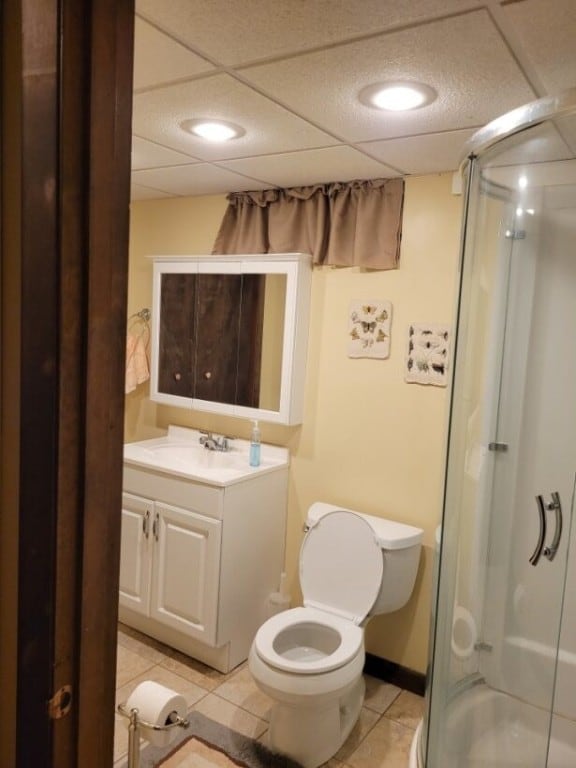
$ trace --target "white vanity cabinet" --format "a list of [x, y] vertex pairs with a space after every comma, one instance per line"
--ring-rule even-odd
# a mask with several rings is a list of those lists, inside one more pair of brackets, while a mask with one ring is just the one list
[[122, 520], [119, 615], [121, 621], [225, 673], [246, 659], [255, 633], [266, 618], [269, 595], [277, 590], [284, 561], [288, 460], [277, 463], [267, 463], [255, 470], [247, 469], [234, 475], [232, 470], [220, 480], [215, 470], [213, 482], [203, 482], [179, 469], [173, 473], [166, 467], [148, 466], [134, 447], [131, 460], [125, 456]]
[[214, 645], [216, 641], [216, 630], [221, 534], [222, 523], [187, 510], [125, 493], [123, 497], [120, 587], [120, 602], [134, 611], [199, 640]]

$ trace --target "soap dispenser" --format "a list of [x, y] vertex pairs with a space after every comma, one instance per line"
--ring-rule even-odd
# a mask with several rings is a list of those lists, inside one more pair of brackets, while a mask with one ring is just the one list
[[257, 467], [260, 465], [261, 441], [261, 435], [257, 420], [253, 420], [253, 426], [250, 439], [249, 465], [253, 467]]

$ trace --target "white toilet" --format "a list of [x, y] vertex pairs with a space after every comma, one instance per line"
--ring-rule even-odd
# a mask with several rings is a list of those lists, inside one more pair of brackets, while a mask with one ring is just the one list
[[272, 750], [289, 756], [306, 768], [315, 768], [330, 759], [346, 740], [359, 715], [364, 696], [364, 681], [362, 675], [364, 660], [363, 628], [370, 616], [397, 610], [407, 602], [412, 592], [417, 572], [423, 531], [418, 528], [317, 502], [309, 508], [305, 534], [300, 553], [300, 580], [305, 606], [279, 613], [266, 621], [258, 630], [250, 651], [249, 668], [257, 685], [273, 700], [267, 744]]

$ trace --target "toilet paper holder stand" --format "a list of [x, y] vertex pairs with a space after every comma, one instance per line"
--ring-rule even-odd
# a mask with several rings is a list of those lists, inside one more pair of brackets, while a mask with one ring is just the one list
[[142, 726], [157, 731], [165, 732], [177, 728], [189, 728], [189, 719], [180, 717], [176, 712], [172, 713], [169, 718], [170, 721], [163, 725], [148, 722], [139, 718], [139, 712], [137, 708], [127, 709], [126, 705], [121, 703], [117, 708], [119, 713], [129, 720], [128, 733], [129, 737], [128, 742], [128, 757], [127, 768], [139, 768], [140, 744], [140, 727]]

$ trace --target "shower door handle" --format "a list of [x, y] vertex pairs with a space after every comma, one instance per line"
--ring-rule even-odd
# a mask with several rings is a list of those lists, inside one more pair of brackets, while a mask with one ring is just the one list
[[546, 505], [547, 509], [555, 512], [555, 531], [553, 539], [549, 547], [545, 548], [543, 553], [546, 558], [551, 561], [553, 560], [557, 552], [561, 540], [563, 525], [563, 517], [560, 497], [558, 492], [551, 492], [552, 501]]
[[[528, 561], [534, 566], [537, 564], [542, 554], [551, 562], [556, 555], [558, 550], [562, 534], [563, 526], [563, 515], [560, 497], [558, 492], [551, 492], [552, 501], [545, 503], [541, 494], [537, 495], [536, 500], [539, 512], [540, 530], [537, 544], [535, 549]], [[554, 511], [555, 515], [555, 531], [553, 539], [549, 546], [544, 546], [547, 532], [547, 511]]]
[[547, 527], [546, 520], [546, 512], [544, 502], [541, 495], [537, 495], [536, 500], [538, 508], [540, 527], [538, 540], [534, 551], [529, 559], [531, 565], [536, 566], [542, 554], [546, 537], [546, 531]]

